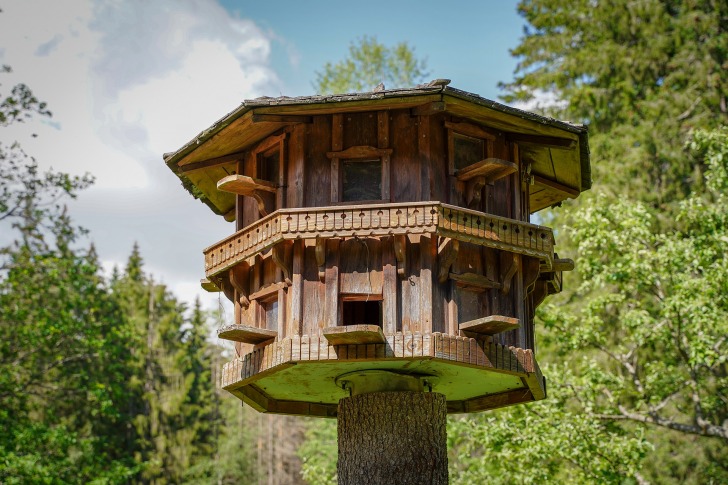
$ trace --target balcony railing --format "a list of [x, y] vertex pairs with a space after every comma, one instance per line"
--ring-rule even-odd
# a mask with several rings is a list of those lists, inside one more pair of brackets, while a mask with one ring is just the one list
[[284, 240], [343, 237], [381, 237], [400, 234], [435, 234], [484, 246], [540, 258], [546, 268], [551, 268], [553, 261], [554, 234], [550, 228], [436, 202], [405, 203], [295, 208], [278, 210], [204, 250], [206, 277], [213, 276], [263, 251]]

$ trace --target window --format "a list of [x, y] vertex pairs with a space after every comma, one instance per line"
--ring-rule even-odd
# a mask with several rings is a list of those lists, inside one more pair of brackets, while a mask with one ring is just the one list
[[342, 317], [343, 325], [362, 325], [362, 324], [382, 326], [382, 301], [380, 300], [343, 300]]
[[455, 133], [453, 134], [454, 154], [454, 167], [456, 171], [479, 162], [486, 158], [485, 145], [485, 140]]
[[271, 182], [277, 185], [279, 184], [280, 160], [280, 148], [277, 143], [275, 146], [264, 152], [258, 154], [257, 167], [257, 178]]
[[493, 156], [493, 143], [496, 139], [495, 135], [476, 125], [462, 122], [461, 123], [445, 122], [448, 133], [448, 141], [449, 165], [450, 175], [456, 175], [458, 171], [474, 165], [488, 158]]
[[389, 201], [390, 197], [389, 184], [389, 168], [392, 149], [381, 149], [369, 146], [353, 146], [345, 150], [334, 152], [328, 152], [327, 156], [331, 159], [331, 202]]
[[381, 160], [344, 160], [341, 165], [342, 167], [342, 201], [346, 202], [355, 201], [380, 200], [382, 197], [382, 164]]
[[277, 298], [263, 303], [263, 307], [265, 314], [265, 327], [269, 330], [278, 330], [278, 302]]

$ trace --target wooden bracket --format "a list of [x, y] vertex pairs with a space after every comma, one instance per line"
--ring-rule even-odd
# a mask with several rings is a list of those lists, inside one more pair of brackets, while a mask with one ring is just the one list
[[507, 295], [510, 291], [511, 286], [513, 278], [517, 271], [519, 266], [519, 257], [516, 253], [512, 253], [512, 258], [508, 267], [506, 271], [503, 273], [501, 281], [501, 292]]
[[459, 241], [455, 239], [445, 238], [438, 248], [439, 266], [438, 279], [439, 283], [443, 283], [447, 281], [451, 267], [457, 258], [459, 247]]
[[480, 176], [467, 181], [466, 186], [467, 207], [475, 210], [479, 210], [481, 206], [482, 190], [485, 185], [486, 185], [487, 181], [486, 177]]
[[395, 257], [397, 261], [397, 272], [398, 276], [403, 278], [407, 272], [407, 260], [406, 256], [407, 250], [407, 235], [394, 235], [394, 249]]
[[219, 286], [225, 295], [231, 302], [235, 302], [235, 290], [231, 283], [230, 284], [229, 278], [220, 278], [219, 282]]
[[316, 238], [315, 253], [316, 260], [318, 268], [318, 276], [320, 281], [323, 282], [325, 281], [326, 250], [326, 239], [322, 238]]
[[524, 295], [524, 299], [529, 296], [531, 292], [533, 292], [535, 284], [540, 274], [540, 264], [538, 259], [534, 258], [525, 258], [523, 266], [523, 277]]
[[284, 279], [284, 280], [289, 286], [291, 283], [292, 271], [291, 244], [286, 244], [284, 241], [272, 247], [272, 260], [275, 265], [282, 270]]
[[228, 275], [230, 283], [237, 292], [238, 301], [242, 307], [247, 309], [250, 303], [248, 298], [249, 290], [249, 266], [246, 264], [239, 264], [229, 270]]

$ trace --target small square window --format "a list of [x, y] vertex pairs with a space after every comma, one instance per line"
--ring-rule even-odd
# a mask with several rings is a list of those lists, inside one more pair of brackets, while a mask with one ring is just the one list
[[271, 182], [277, 185], [279, 181], [280, 153], [280, 147], [277, 145], [267, 151], [259, 154], [258, 157], [257, 178]]
[[454, 158], [454, 166], [455, 170], [459, 170], [479, 162], [485, 158], [485, 144], [484, 140], [459, 134], [454, 134], [453, 138]]
[[352, 201], [369, 201], [382, 199], [382, 161], [378, 159], [376, 160], [344, 160], [341, 165], [342, 169], [342, 201], [348, 202]]
[[342, 317], [343, 325], [362, 325], [362, 324], [382, 326], [382, 300], [376, 300], [362, 301], [364, 300], [351, 301], [343, 300]]

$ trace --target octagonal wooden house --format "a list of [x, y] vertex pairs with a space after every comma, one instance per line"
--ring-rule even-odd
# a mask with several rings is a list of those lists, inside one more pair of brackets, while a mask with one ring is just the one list
[[191, 193], [228, 221], [235, 221], [233, 235], [204, 249], [205, 289], [222, 292], [235, 304], [234, 320], [219, 331], [220, 338], [236, 341], [237, 357], [223, 366], [221, 386], [261, 412], [335, 417], [338, 400], [353, 393], [405, 388], [446, 394], [449, 412], [471, 412], [545, 398], [546, 387], [534, 355], [534, 311], [547, 295], [560, 291], [562, 271], [573, 269], [573, 261], [557, 257], [552, 229], [530, 223], [530, 214], [576, 196], [591, 186], [586, 128], [525, 112], [450, 87], [445, 79], [412, 88], [329, 96], [262, 98], [248, 100], [164, 160]]

